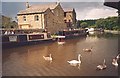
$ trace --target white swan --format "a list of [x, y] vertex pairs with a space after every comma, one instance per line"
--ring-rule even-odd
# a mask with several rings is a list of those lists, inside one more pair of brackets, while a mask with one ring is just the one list
[[117, 59], [113, 59], [112, 64], [113, 65], [117, 67], [118, 65]]
[[120, 54], [119, 54], [116, 56], [117, 60], [120, 59]]
[[107, 68], [105, 67], [107, 67], [105, 63], [105, 58], [103, 64], [97, 66], [97, 69], [102, 70]]
[[89, 49], [85, 48], [87, 49], [83, 49], [84, 52], [92, 52], [92, 47]]
[[81, 59], [79, 58], [81, 58], [81, 54], [78, 55], [78, 60], [76, 60], [66, 61], [72, 65], [75, 65], [76, 67], [76, 65], [81, 63]]
[[113, 59], [112, 64], [113, 65], [117, 67], [118, 66], [118, 62], [117, 62], [120, 58], [120, 54], [119, 54]]
[[52, 61], [53, 60], [51, 56], [51, 55], [50, 53], [49, 57], [47, 57], [43, 56], [44, 59], [48, 61]]

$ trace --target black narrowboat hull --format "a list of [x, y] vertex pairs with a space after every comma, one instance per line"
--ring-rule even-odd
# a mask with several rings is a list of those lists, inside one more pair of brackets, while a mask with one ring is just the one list
[[[54, 42], [52, 38], [46, 38], [45, 40], [42, 34], [42, 37], [40, 37], [41, 35], [38, 34], [37, 35], [35, 34], [35, 35], [29, 35], [29, 36], [26, 34], [25, 35], [2, 35], [2, 41], [1, 44], [2, 44], [2, 47], [4, 49], [4, 48], [13, 48], [13, 47], [24, 46], [24, 45], [35, 45], [36, 44], [50, 43], [50, 42]], [[37, 38], [35, 39], [35, 38]], [[29, 38], [28, 38], [29, 37]], [[43, 37], [43, 38], [42, 38]], [[41, 38], [41, 39], [40, 38]]]
[[3, 43], [2, 41], [2, 46], [3, 50], [5, 48], [10, 48], [22, 46], [28, 45], [32, 45], [41, 44], [54, 42], [54, 40], [50, 39], [46, 40], [31, 41], [19, 42], [9, 42]]
[[59, 31], [59, 35], [64, 36], [65, 36], [65, 39], [70, 39], [82, 37], [86, 37], [88, 33], [87, 34], [86, 30], [69, 30], [71, 31], [68, 30], [66, 31]]

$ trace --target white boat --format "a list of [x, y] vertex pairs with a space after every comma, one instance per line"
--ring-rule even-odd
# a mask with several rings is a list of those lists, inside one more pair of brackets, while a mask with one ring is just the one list
[[90, 32], [94, 32], [94, 28], [88, 28], [89, 33]]
[[65, 44], [65, 40], [64, 42], [65, 36], [56, 36], [56, 37], [58, 40], [58, 44], [63, 45], [61, 44]]
[[93, 35], [94, 33], [94, 28], [84, 28], [88, 30], [86, 31], [90, 33], [89, 34]]

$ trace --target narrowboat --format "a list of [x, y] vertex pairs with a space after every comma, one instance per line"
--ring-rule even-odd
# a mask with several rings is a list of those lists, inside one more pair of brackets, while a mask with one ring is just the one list
[[49, 42], [53, 41], [51, 37], [50, 33], [31, 33], [27, 34], [10, 34], [4, 35], [6, 34], [2, 35], [1, 34], [2, 40], [2, 47], [4, 48], [8, 48], [18, 46], [28, 45], [41, 43], [42, 42]]
[[66, 30], [60, 31], [59, 30], [58, 35], [63, 36], [65, 36], [66, 39], [72, 38], [79, 37], [87, 36], [88, 33], [86, 31], [88, 30], [84, 29], [73, 29], [71, 30]]

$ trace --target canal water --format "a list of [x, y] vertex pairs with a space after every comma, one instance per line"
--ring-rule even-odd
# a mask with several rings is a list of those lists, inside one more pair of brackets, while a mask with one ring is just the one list
[[[113, 66], [111, 63], [113, 58], [118, 54], [118, 35], [116, 35], [103, 33], [101, 34], [93, 34], [83, 38], [78, 38], [65, 40], [66, 43], [63, 45], [58, 45], [57, 42], [41, 44], [26, 46], [19, 47], [8, 49], [3, 49], [3, 60], [2, 64], [3, 72], [3, 76], [118, 76], [118, 68]], [[81, 60], [82, 63], [76, 66], [71, 66], [67, 61], [75, 59], [77, 60], [78, 58], [78, 54], [80, 54], [82, 55]], [[104, 59], [106, 60], [106, 62], [107, 68], [104, 70], [96, 70], [96, 66], [100, 64], [102, 64]], [[42, 57], [45, 56], [49, 56], [51, 53], [53, 60], [52, 62], [47, 61]], [[82, 51], [85, 48], [90, 48], [93, 47], [91, 53]]]

